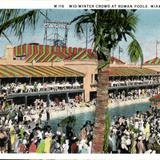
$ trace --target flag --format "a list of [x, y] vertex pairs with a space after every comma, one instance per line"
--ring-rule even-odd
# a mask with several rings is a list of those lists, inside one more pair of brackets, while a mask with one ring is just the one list
[[160, 41], [157, 40], [156, 43], [159, 44], [160, 44]]
[[120, 59], [120, 53], [124, 52], [123, 51], [123, 47], [122, 49], [119, 45], [119, 61]]
[[119, 45], [119, 53], [122, 52], [123, 52], [123, 47], [122, 49]]

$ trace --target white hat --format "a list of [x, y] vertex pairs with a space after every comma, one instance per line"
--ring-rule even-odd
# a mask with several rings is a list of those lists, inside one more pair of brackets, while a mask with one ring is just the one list
[[27, 140], [25, 138], [23, 141], [24, 146], [26, 143], [27, 145]]
[[160, 137], [160, 133], [158, 133], [157, 136]]
[[125, 144], [122, 143], [121, 146], [122, 150], [123, 149], [125, 148]]
[[51, 137], [52, 135], [52, 133], [48, 133], [48, 136]]
[[46, 137], [50, 135], [49, 134], [47, 131], [45, 134]]
[[63, 137], [66, 136], [63, 132]]
[[60, 146], [60, 144], [59, 143], [56, 144], [57, 146], [58, 149]]
[[74, 140], [78, 137], [73, 137], [73, 141]]
[[126, 132], [124, 133], [129, 136], [130, 133], [128, 131]]
[[150, 153], [152, 154], [156, 154], [156, 151], [154, 150]]
[[140, 136], [139, 135], [138, 140], [142, 140], [142, 136]]
[[79, 142], [83, 145], [85, 143], [87, 142], [85, 141], [87, 140], [83, 139]]
[[65, 140], [66, 144], [69, 144], [69, 140], [67, 139]]

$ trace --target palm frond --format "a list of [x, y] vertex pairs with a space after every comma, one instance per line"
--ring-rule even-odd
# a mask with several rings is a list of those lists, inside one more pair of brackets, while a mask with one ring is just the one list
[[135, 10], [93, 10], [90, 13], [81, 15], [75, 18], [71, 21], [71, 23], [76, 22], [76, 33], [79, 35], [84, 33], [84, 24], [89, 23], [91, 24], [93, 35], [93, 50], [97, 52], [97, 57], [102, 59], [106, 62], [109, 57], [109, 56], [104, 53], [103, 49], [105, 48], [109, 50], [109, 52], [118, 45], [119, 42], [123, 40], [127, 41], [128, 37], [131, 37], [133, 40], [129, 47], [129, 54], [132, 62], [136, 62], [140, 57], [143, 63], [143, 57], [142, 50], [140, 47], [139, 43], [135, 39], [134, 33], [135, 33], [138, 20], [136, 13], [135, 15]]
[[71, 24], [75, 22], [76, 22], [75, 29], [76, 32], [78, 37], [82, 37], [80, 36], [84, 34], [84, 29], [86, 28], [86, 24], [90, 24], [88, 23], [92, 24], [94, 20], [94, 15], [93, 14], [95, 13], [88, 13], [81, 15], [73, 19], [70, 23]]
[[3, 32], [2, 33], [2, 34], [7, 40], [11, 45], [12, 43], [8, 36]]
[[138, 62], [136, 61], [141, 60], [141, 64], [143, 64], [143, 53], [141, 47], [139, 43], [135, 38], [129, 45], [128, 48], [128, 52], [131, 62]]
[[25, 10], [15, 9], [1, 9], [0, 12], [0, 24], [1, 24], [19, 15], [21, 11], [22, 12]]
[[[29, 27], [35, 28], [36, 23], [38, 20], [38, 18], [39, 10], [31, 10], [21, 15], [16, 16], [10, 19], [3, 22], [0, 26], [0, 35], [5, 32], [5, 31], [10, 29], [14, 34], [20, 38], [21, 35], [24, 31], [27, 26], [31, 26]], [[17, 11], [15, 14], [16, 14], [19, 12]]]

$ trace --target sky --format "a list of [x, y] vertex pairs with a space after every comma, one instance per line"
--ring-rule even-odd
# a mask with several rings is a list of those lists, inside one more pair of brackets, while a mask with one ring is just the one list
[[[138, 19], [138, 23], [135, 35], [140, 44], [141, 45], [144, 56], [144, 61], [148, 60], [155, 57], [156, 55], [156, 40], [160, 41], [160, 10], [151, 10], [147, 9], [149, 10], [137, 10], [136, 15], [137, 13]], [[41, 17], [37, 25], [35, 30], [31, 29], [32, 28], [27, 28], [23, 34], [22, 43], [43, 43], [44, 35], [44, 17]], [[62, 9], [64, 10], [59, 10], [55, 9], [57, 10], [48, 10], [48, 16], [52, 21], [56, 20], [70, 22], [73, 18], [78, 16], [85, 12], [84, 10], [75, 10], [77, 9], [72, 10]], [[69, 26], [68, 37], [68, 47], [78, 47], [85, 48], [86, 43], [85, 39], [85, 35], [81, 37], [81, 39], [76, 35], [75, 30], [75, 24], [73, 24]], [[116, 49], [113, 51], [114, 55], [118, 57], [118, 49], [119, 45], [123, 49], [123, 53], [121, 53], [121, 60], [122, 60], [128, 63], [130, 62], [127, 53], [127, 48], [130, 42], [129, 38], [127, 42], [124, 41], [120, 42]], [[0, 37], [0, 56], [4, 55], [6, 45], [10, 44], [9, 43], [4, 37]], [[21, 42], [11, 33], [9, 33], [9, 37], [12, 42], [13, 46], [19, 45]], [[158, 46], [158, 55], [160, 58], [160, 43]], [[88, 48], [92, 48], [92, 43], [89, 43]]]

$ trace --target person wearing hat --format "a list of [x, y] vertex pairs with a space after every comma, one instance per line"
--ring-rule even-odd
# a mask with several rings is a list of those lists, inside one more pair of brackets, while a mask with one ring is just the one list
[[88, 146], [85, 142], [82, 146], [81, 151], [80, 149], [80, 153], [84, 154], [82, 153], [88, 153]]
[[24, 138], [23, 142], [22, 140], [18, 147], [19, 149], [19, 153], [25, 153], [27, 151], [27, 147], [26, 146], [27, 142]]
[[63, 132], [63, 130], [61, 124], [58, 123], [57, 125], [57, 129], [56, 134], [59, 136], [61, 136]]
[[129, 150], [127, 142], [127, 136], [124, 132], [123, 135], [121, 138], [121, 153], [129, 153]]
[[5, 144], [6, 146], [5, 142], [7, 137], [7, 133], [2, 129], [4, 128], [0, 128], [0, 151], [1, 153], [5, 152]]
[[62, 146], [65, 142], [65, 134], [62, 134], [61, 138], [60, 136], [60, 143]]
[[140, 153], [144, 153], [146, 151], [143, 141], [143, 137], [141, 136], [138, 137], [137, 148], [137, 152]]
[[112, 132], [111, 135], [110, 139], [111, 138], [112, 149], [112, 153], [116, 153], [117, 151], [117, 136], [115, 132]]
[[77, 145], [78, 141], [77, 137], [73, 137], [72, 140], [71, 149], [71, 153], [78, 153], [79, 148], [78, 150], [78, 143]]
[[10, 137], [11, 141], [12, 150], [14, 150], [14, 145], [16, 137], [15, 129], [13, 125], [12, 125], [10, 129], [10, 135], [11, 139]]
[[65, 140], [65, 141], [62, 146], [62, 153], [67, 154], [68, 154], [69, 144], [69, 140]]
[[145, 127], [144, 132], [146, 137], [146, 141], [148, 141], [150, 136], [150, 123], [149, 125], [148, 120], [145, 125]]
[[44, 139], [41, 139], [41, 140], [37, 148], [36, 153], [44, 153], [45, 143]]
[[37, 145], [36, 142], [37, 144], [37, 139], [32, 139], [32, 141], [29, 147], [29, 153], [35, 153], [37, 149]]
[[45, 135], [46, 137], [44, 141], [45, 144], [44, 149], [44, 153], [50, 153], [50, 150], [52, 142], [52, 138], [51, 134], [48, 133]]
[[131, 143], [131, 153], [135, 154], [137, 151], [136, 147], [137, 143], [136, 138], [136, 134], [134, 133], [132, 134]]
[[16, 153], [18, 153], [19, 149], [18, 151], [18, 147], [21, 141], [20, 138], [21, 140], [20, 136], [21, 138], [20, 134], [17, 134], [16, 137], [14, 151]]
[[82, 139], [87, 140], [87, 132], [86, 127], [83, 127], [80, 132], [80, 139], [82, 140], [84, 140]]
[[56, 149], [55, 147], [54, 153], [61, 153], [62, 151], [61, 152], [61, 147], [59, 143], [57, 141], [56, 145]]
[[50, 153], [54, 153], [56, 149], [56, 146], [58, 137], [54, 135], [52, 137], [52, 141], [50, 149]]

